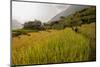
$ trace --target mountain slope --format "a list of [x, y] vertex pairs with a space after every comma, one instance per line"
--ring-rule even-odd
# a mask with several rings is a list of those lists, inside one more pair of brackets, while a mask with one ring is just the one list
[[[96, 22], [96, 7], [94, 6], [92, 6], [88, 8], [85, 8], [81, 10], [69, 15], [66, 17], [62, 17], [57, 21], [52, 21], [47, 23], [50, 25], [50, 28], [55, 29], [63, 29], [67, 27], [71, 27], [75, 26], [73, 27], [77, 26], [81, 26], [83, 24], [88, 24]], [[48, 28], [48, 27], [47, 26], [47, 28]]]
[[61, 16], [67, 17], [67, 16], [76, 12], [77, 11], [79, 11], [85, 8], [88, 8], [90, 6], [87, 6], [83, 5], [85, 6], [80, 5], [76, 5], [74, 6], [70, 6], [69, 8], [62, 12], [53, 17], [50, 21], [54, 21], [59, 20]]

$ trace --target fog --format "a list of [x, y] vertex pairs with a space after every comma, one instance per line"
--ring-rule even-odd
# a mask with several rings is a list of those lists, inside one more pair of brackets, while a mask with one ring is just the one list
[[26, 2], [19, 2], [13, 1], [12, 4], [12, 19], [16, 19], [17, 20], [21, 23], [24, 23], [31, 20], [35, 20], [35, 19], [39, 20], [43, 22], [47, 22], [52, 18], [61, 12], [67, 9], [70, 5], [55, 4], [40, 3], [36, 3]]

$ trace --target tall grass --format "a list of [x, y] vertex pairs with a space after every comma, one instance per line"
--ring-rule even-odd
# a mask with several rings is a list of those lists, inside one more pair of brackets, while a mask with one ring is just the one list
[[87, 61], [90, 60], [90, 53], [89, 55], [90, 51], [90, 45], [89, 47], [90, 42], [90, 39], [80, 34], [75, 32], [70, 28], [67, 28], [63, 30], [50, 30], [50, 32], [43, 31], [39, 32], [30, 33], [31, 35], [32, 36], [27, 36], [21, 35], [21, 36], [20, 40], [19, 38], [13, 38], [12, 53], [12, 63], [15, 64], [39, 64], [54, 63], [71, 62], [83, 61]]
[[95, 21], [94, 23], [82, 25], [82, 27], [80, 29], [80, 33], [87, 38], [89, 38], [90, 42], [89, 46], [90, 48], [90, 54], [89, 52], [90, 56], [90, 58], [89, 56], [90, 60], [96, 60], [96, 26]]

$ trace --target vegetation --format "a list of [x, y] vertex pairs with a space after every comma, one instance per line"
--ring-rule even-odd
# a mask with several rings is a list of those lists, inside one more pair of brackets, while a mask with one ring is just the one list
[[41, 21], [37, 20], [33, 20], [35, 21], [29, 21], [24, 24], [24, 29], [30, 29], [41, 30], [42, 26], [42, 25]]
[[[70, 62], [87, 61], [95, 61], [96, 59], [96, 26], [95, 7], [89, 7], [91, 8], [87, 8], [75, 13], [76, 14], [71, 15], [67, 17], [63, 17], [63, 15], [60, 20], [51, 22], [52, 23], [44, 23], [42, 27], [41, 23], [42, 22], [37, 20], [25, 23], [24, 28], [20, 30], [13, 30], [13, 35], [18, 34], [16, 35], [20, 35], [20, 39], [18, 36], [14, 37], [13, 36], [12, 47], [12, 63], [16, 65], [33, 64], [39, 64], [56, 63]], [[37, 31], [39, 32], [34, 32]], [[24, 34], [26, 35], [23, 35]], [[27, 35], [29, 36], [26, 36]]]
[[[61, 19], [59, 21], [55, 21], [51, 22], [52, 26], [50, 26], [54, 29], [64, 29], [66, 27], [70, 27], [81, 26], [83, 24], [88, 24], [94, 22], [96, 22], [96, 7], [92, 6], [93, 7], [82, 9], [84, 10], [79, 11], [74, 14], [70, 15], [67, 17], [65, 17], [61, 16]], [[57, 24], [57, 22], [58, 22], [58, 23]], [[57, 26], [57, 27], [56, 28], [56, 26]]]
[[[14, 51], [12, 52], [13, 54], [12, 54], [12, 57], [13, 57], [13, 64], [46, 64], [46, 63], [62, 63], [62, 62], [90, 61], [90, 60], [95, 60], [96, 59], [90, 58], [93, 57], [93, 55], [95, 55], [96, 54], [90, 55], [90, 52], [92, 52], [91, 54], [94, 53], [95, 51], [94, 50], [95, 50], [95, 47], [92, 47], [90, 46], [91, 45], [91, 42], [90, 41], [92, 40], [89, 37], [86, 37], [84, 36], [85, 34], [84, 35], [74, 32], [71, 28], [67, 28], [63, 30], [60, 30], [58, 31], [58, 30], [50, 30], [51, 32], [50, 33], [45, 31], [37, 32], [36, 33], [30, 33], [31, 35], [30, 37], [22, 35], [20, 39], [17, 38], [13, 38], [14, 41], [13, 41], [13, 50], [12, 51]], [[87, 25], [85, 25], [81, 28], [82, 30], [81, 30], [81, 33], [84, 33], [86, 31], [86, 34], [90, 35], [88, 33], [91, 33], [89, 31], [92, 31], [88, 29], [89, 28], [89, 25], [88, 26]], [[83, 31], [83, 29], [88, 29], [88, 30]], [[94, 30], [95, 25], [93, 24], [94, 27], [92, 29]], [[94, 44], [92, 44], [92, 46], [94, 45], [95, 46], [95, 43]], [[90, 24], [90, 28], [92, 24]], [[92, 33], [95, 33], [95, 31], [93, 32]], [[86, 26], [87, 26], [88, 28], [86, 28]], [[94, 34], [93, 35], [91, 34], [92, 37]], [[83, 28], [85, 26], [85, 28]], [[93, 42], [95, 42], [95, 40]], [[92, 51], [94, 51], [93, 53]], [[54, 36], [52, 37], [52, 36]], [[40, 35], [41, 34], [41, 35]], [[90, 48], [91, 47], [91, 48]], [[92, 49], [93, 49], [93, 50]], [[92, 50], [92, 51], [91, 51]]]
[[29, 37], [29, 34], [27, 33], [34, 32], [38, 32], [38, 30], [34, 29], [35, 30], [25, 29], [19, 29], [11, 31], [14, 33], [12, 33], [13, 37], [16, 37], [22, 35], [28, 35]]
[[95, 23], [90, 23], [92, 24], [88, 24], [82, 25], [82, 27], [80, 29], [81, 34], [86, 37], [89, 38], [90, 42], [89, 46], [90, 48], [90, 59], [92, 60], [96, 60], [96, 28], [95, 30], [96, 26]]

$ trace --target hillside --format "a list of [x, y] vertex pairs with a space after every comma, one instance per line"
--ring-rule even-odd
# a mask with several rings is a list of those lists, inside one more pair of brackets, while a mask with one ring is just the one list
[[49, 23], [51, 26], [51, 28], [56, 29], [64, 29], [66, 27], [81, 26], [83, 24], [88, 24], [94, 22], [96, 22], [96, 7], [94, 6], [90, 6], [92, 7], [81, 9], [83, 10], [78, 11], [73, 14], [70, 15], [66, 17], [62, 16], [61, 17], [58, 21], [53, 21]]
[[75, 6], [71, 6], [67, 9], [62, 12], [61, 12], [52, 18], [49, 22], [54, 21], [55, 21], [59, 20], [61, 16], [67, 17], [68, 15], [73, 14], [77, 11], [79, 11], [85, 8], [91, 7], [89, 6], [85, 6], [81, 5], [83, 6], [79, 5], [73, 5]]

